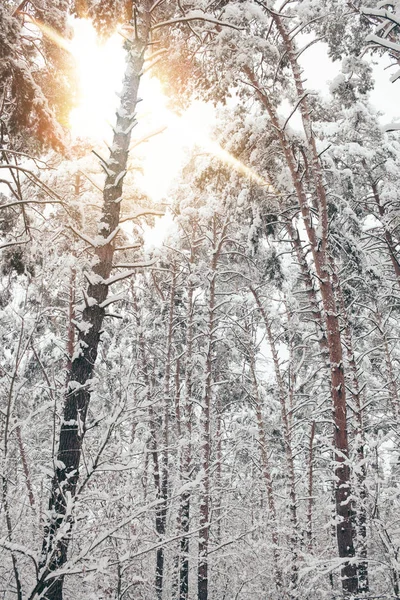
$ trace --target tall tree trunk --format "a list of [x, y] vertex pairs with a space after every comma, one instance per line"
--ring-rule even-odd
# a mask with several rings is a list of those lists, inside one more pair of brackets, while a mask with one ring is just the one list
[[387, 385], [389, 392], [389, 401], [397, 422], [399, 420], [400, 412], [400, 404], [396, 372], [396, 368], [393, 363], [392, 350], [389, 345], [388, 336], [382, 317], [381, 311], [377, 308], [375, 312], [376, 323], [381, 336], [386, 366]]
[[298, 526], [297, 509], [296, 486], [296, 480], [292, 447], [291, 431], [288, 414], [287, 403], [287, 392], [281, 371], [278, 354], [274, 337], [272, 333], [271, 324], [258, 293], [254, 287], [249, 287], [252, 293], [259, 311], [262, 317], [266, 332], [269, 346], [272, 354], [274, 369], [278, 390], [278, 396], [281, 408], [281, 418], [282, 418], [286, 460], [288, 475], [289, 501], [290, 518], [292, 527], [291, 544], [292, 566], [291, 583], [292, 595], [296, 595], [296, 591], [298, 574]]
[[[310, 166], [315, 186], [315, 200], [318, 207], [319, 231], [318, 235], [313, 223], [313, 218], [307, 194], [292, 153], [290, 144], [280, 124], [277, 114], [267, 94], [259, 84], [253, 71], [247, 66], [244, 70], [263, 105], [266, 109], [277, 134], [291, 177], [296, 193], [304, 225], [310, 245], [321, 294], [329, 355], [331, 382], [331, 391], [334, 426], [333, 442], [335, 455], [335, 498], [337, 521], [336, 531], [339, 557], [352, 559], [355, 554], [353, 538], [351, 494], [348, 439], [346, 394], [340, 324], [330, 267], [328, 240], [329, 235], [327, 201], [318, 154], [311, 126], [310, 110], [304, 90], [296, 52], [292, 41], [279, 17], [275, 13], [271, 13], [284, 43], [295, 81], [306, 138], [306, 142], [311, 156]], [[358, 591], [357, 567], [352, 560], [345, 561], [342, 570], [342, 588], [347, 595]]]
[[[384, 223], [382, 223], [384, 237], [388, 250], [393, 269], [395, 274], [398, 287], [400, 287], [400, 264], [397, 255], [396, 249], [396, 245], [393, 239], [392, 235], [390, 231]], [[383, 220], [386, 215], [385, 207], [382, 204], [378, 188], [377, 182], [373, 180], [372, 176], [369, 173], [369, 178], [373, 194], [374, 199], [378, 209], [379, 215]]]
[[267, 495], [270, 523], [271, 521], [271, 534], [273, 561], [273, 565], [275, 585], [278, 593], [282, 593], [283, 587], [283, 580], [282, 571], [279, 562], [280, 553], [279, 552], [279, 541], [276, 510], [270, 462], [268, 455], [268, 446], [262, 410], [262, 400], [259, 389], [259, 385], [256, 370], [256, 362], [254, 349], [251, 345], [248, 349], [249, 367], [250, 371], [253, 395], [255, 406], [258, 435], [260, 447], [261, 467]]
[[353, 402], [355, 422], [354, 433], [355, 453], [357, 464], [354, 493], [356, 510], [355, 519], [357, 530], [357, 553], [361, 560], [357, 563], [358, 575], [358, 593], [367, 593], [369, 589], [368, 566], [367, 514], [367, 499], [366, 478], [367, 474], [365, 462], [365, 436], [363, 418], [363, 409], [361, 396], [362, 392], [359, 379], [359, 370], [357, 366], [353, 345], [353, 337], [341, 285], [333, 261], [331, 261], [333, 278], [343, 323], [343, 336], [347, 355], [349, 386], [349, 391]]
[[[194, 286], [191, 280], [189, 280], [188, 296], [185, 367], [185, 385], [183, 411], [183, 425], [182, 432], [184, 441], [182, 450], [181, 461], [181, 475], [185, 484], [189, 483], [191, 475], [192, 452], [191, 447], [192, 425], [192, 400], [191, 398], [192, 390], [193, 352], [194, 320]], [[187, 489], [181, 496], [180, 503], [180, 522], [182, 533], [180, 544], [179, 596], [179, 600], [188, 600], [189, 592], [189, 542], [190, 506], [190, 493]], [[190, 263], [193, 263], [194, 258], [192, 249]], [[189, 278], [192, 274], [190, 270]]]
[[314, 503], [313, 496], [313, 450], [316, 424], [313, 420], [311, 427], [309, 447], [308, 468], [308, 492], [307, 515], [307, 535], [308, 549], [311, 553], [313, 550], [313, 507]]
[[323, 316], [317, 296], [309, 266], [306, 257], [304, 249], [302, 245], [298, 231], [293, 226], [292, 221], [286, 221], [285, 226], [293, 246], [304, 284], [306, 293], [310, 303], [310, 311], [314, 325], [316, 329], [317, 337], [325, 368], [329, 369], [329, 353]]
[[[170, 391], [170, 386], [172, 355], [172, 346], [176, 280], [176, 265], [174, 262], [170, 290], [170, 297], [167, 328], [167, 335], [165, 353], [165, 368], [164, 379], [163, 402], [162, 439], [163, 450], [162, 456], [160, 496], [162, 501], [156, 510], [156, 530], [161, 542], [165, 536], [168, 507], [168, 480], [169, 458], [169, 414], [171, 402]], [[156, 596], [158, 600], [162, 600], [164, 575], [165, 550], [162, 545], [157, 549], [156, 558], [156, 575], [155, 580]]]
[[45, 527], [38, 581], [29, 598], [45, 598], [49, 600], [62, 600], [64, 575], [57, 576], [57, 571], [66, 565], [68, 548], [73, 520], [73, 506], [79, 474], [80, 459], [85, 430], [86, 418], [91, 395], [91, 382], [97, 357], [109, 286], [112, 282], [111, 274], [114, 252], [114, 243], [119, 231], [120, 203], [122, 196], [123, 179], [126, 172], [132, 128], [135, 124], [135, 110], [138, 99], [138, 92], [149, 28], [148, 23], [145, 27], [144, 43], [132, 42], [127, 53], [127, 65], [110, 156], [103, 166], [107, 174], [103, 194], [103, 204], [99, 230], [101, 241], [93, 244], [95, 259], [91, 274], [87, 274], [88, 286], [85, 294], [86, 304], [81, 321], [78, 325], [78, 352], [72, 361], [60, 432], [57, 456], [57, 467], [53, 478], [49, 503], [49, 518]]
[[201, 433], [202, 437], [201, 448], [201, 464], [203, 473], [202, 486], [200, 497], [200, 516], [199, 549], [198, 580], [198, 600], [208, 600], [208, 554], [210, 519], [210, 468], [211, 446], [211, 410], [213, 367], [213, 358], [215, 343], [217, 319], [216, 312], [216, 284], [218, 263], [226, 231], [226, 224], [218, 231], [217, 218], [214, 214], [212, 221], [212, 255], [210, 267], [208, 295], [208, 310], [207, 347], [205, 361], [205, 377], [201, 419]]

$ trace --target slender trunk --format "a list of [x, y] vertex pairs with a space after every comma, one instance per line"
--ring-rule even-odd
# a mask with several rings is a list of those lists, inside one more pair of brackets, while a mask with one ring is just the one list
[[313, 448], [315, 433], [315, 421], [313, 421], [311, 427], [309, 447], [308, 470], [308, 495], [307, 518], [307, 533], [308, 549], [312, 554], [313, 550], [313, 484]]
[[[158, 499], [162, 498], [162, 468], [160, 468], [160, 461], [157, 438], [157, 432], [156, 417], [154, 413], [152, 402], [152, 391], [153, 387], [150, 375], [149, 366], [149, 362], [146, 350], [145, 338], [143, 334], [143, 325], [139, 311], [138, 299], [133, 283], [131, 287], [133, 309], [135, 316], [136, 326], [138, 333], [139, 361], [146, 390], [146, 402], [148, 407], [150, 438], [148, 444], [153, 463], [153, 473], [154, 485]], [[157, 595], [160, 588], [162, 592], [162, 578], [164, 563], [164, 555], [157, 550], [156, 554], [155, 588]], [[155, 517], [155, 529], [159, 537], [165, 535], [163, 515], [157, 506]]]
[[211, 425], [210, 421], [211, 413], [212, 386], [213, 374], [213, 359], [217, 319], [216, 314], [216, 288], [217, 268], [226, 230], [226, 224], [222, 227], [218, 236], [217, 229], [217, 219], [215, 215], [212, 220], [212, 241], [213, 245], [209, 279], [208, 300], [208, 336], [205, 366], [206, 372], [204, 386], [203, 402], [201, 419], [202, 439], [201, 449], [203, 477], [200, 504], [199, 558], [198, 571], [198, 600], [208, 600], [208, 557], [210, 514], [210, 467], [211, 445]]
[[[182, 451], [181, 447], [182, 441], [182, 426], [181, 403], [181, 384], [180, 375], [181, 363], [180, 356], [178, 356], [175, 362], [175, 382], [174, 399], [175, 417], [178, 446], [178, 452], [177, 461], [181, 467], [182, 464]], [[171, 598], [174, 600], [179, 598], [179, 581], [180, 559], [180, 541], [179, 539], [174, 550], [175, 554], [173, 562], [172, 583]], [[181, 531], [181, 515], [180, 504], [179, 506], [176, 519], [176, 531], [179, 535]]]
[[217, 401], [216, 429], [215, 434], [216, 456], [215, 483], [215, 494], [214, 509], [213, 513], [216, 520], [216, 531], [214, 535], [216, 544], [219, 544], [221, 539], [221, 517], [222, 495], [222, 419], [220, 403]]
[[[205, 368], [206, 368], [206, 374], [201, 418], [202, 440], [201, 448], [203, 477], [202, 482], [202, 489], [200, 499], [200, 516], [199, 549], [198, 580], [198, 600], [208, 600], [208, 553], [209, 531], [210, 507], [210, 466], [211, 444], [211, 427], [210, 420], [212, 385], [212, 371], [215, 322], [215, 298], [217, 255], [213, 252], [210, 277], [208, 305], [208, 337]], [[214, 220], [214, 243], [216, 238], [215, 223], [215, 217]]]
[[[4, 427], [2, 427], [2, 450], [3, 458], [1, 466], [1, 503], [5, 519], [6, 529], [6, 540], [11, 546], [10, 550], [12, 566], [17, 596], [17, 600], [23, 600], [23, 594], [20, 574], [18, 565], [17, 554], [12, 547], [13, 543], [13, 532], [14, 530], [11, 518], [8, 491], [9, 475], [8, 456], [9, 452], [10, 432], [13, 416], [13, 412], [15, 399], [14, 394], [14, 388], [17, 381], [18, 371], [21, 359], [26, 349], [23, 345], [25, 332], [24, 319], [22, 321], [15, 357], [15, 362], [7, 396], [7, 404], [5, 413], [3, 413], [4, 419]], [[26, 290], [25, 302], [27, 298], [27, 292]]]
[[[168, 509], [168, 486], [169, 454], [169, 414], [171, 401], [170, 394], [170, 385], [172, 354], [173, 323], [174, 319], [176, 276], [176, 266], [174, 262], [173, 267], [170, 294], [165, 359], [163, 402], [162, 441], [163, 448], [162, 457], [161, 479], [160, 496], [162, 501], [156, 510], [156, 530], [159, 537], [159, 541], [162, 541], [166, 532], [166, 525]], [[162, 600], [164, 576], [165, 548], [161, 546], [157, 549], [156, 558], [156, 573], [155, 582], [156, 596], [158, 600]]]
[[[398, 286], [400, 286], [400, 265], [396, 253], [395, 248], [395, 244], [391, 233], [384, 224], [382, 224], [384, 235], [385, 240], [389, 253], [390, 258], [396, 278]], [[378, 211], [381, 218], [385, 218], [385, 209], [381, 202], [380, 195], [378, 189], [377, 184], [370, 176], [370, 180], [373, 193], [374, 199], [378, 208]]]
[[380, 332], [383, 345], [387, 377], [387, 383], [390, 397], [389, 401], [393, 412], [397, 421], [399, 420], [400, 412], [400, 406], [398, 388], [396, 377], [396, 369], [393, 363], [391, 350], [388, 342], [387, 333], [385, 329], [380, 311], [377, 308], [376, 315], [376, 322]]
[[75, 328], [74, 324], [75, 316], [75, 299], [76, 277], [76, 269], [71, 269], [69, 289], [68, 312], [68, 319], [67, 342], [67, 384], [69, 379], [72, 366], [72, 361], [74, 352], [75, 344]]
[[379, 461], [378, 446], [376, 443], [375, 448], [375, 460], [372, 466], [375, 472], [375, 505], [371, 516], [372, 522], [375, 525], [388, 561], [393, 589], [396, 600], [400, 595], [400, 589], [399, 556], [399, 549], [397, 543], [394, 543], [380, 518], [379, 503], [379, 499], [381, 483], [381, 477], [379, 473]]
[[[120, 202], [122, 195], [123, 178], [126, 172], [132, 128], [135, 123], [135, 109], [138, 98], [138, 92], [144, 57], [144, 46], [136, 42], [131, 45], [127, 55], [127, 66], [112, 147], [108, 161], [102, 165], [107, 173], [103, 194], [103, 204], [99, 235], [102, 239], [102, 243], [97, 243], [94, 249], [96, 260], [91, 273], [87, 275], [88, 285], [85, 295], [86, 303], [81, 322], [78, 326], [78, 340], [79, 354], [72, 361], [61, 426], [57, 456], [57, 465], [52, 484], [49, 506], [49, 520], [45, 527], [40, 564], [40, 571], [38, 581], [28, 599], [45, 598], [49, 600], [62, 600], [63, 583], [64, 575], [57, 576], [57, 570], [62, 569], [67, 561], [67, 553], [73, 521], [73, 506], [79, 474], [80, 459], [85, 430], [86, 418], [91, 395], [90, 387], [98, 352], [102, 327], [105, 314], [105, 304], [110, 283], [108, 281], [113, 266], [114, 242], [119, 230]], [[148, 26], [147, 24], [145, 39], [147, 39]]]
[[254, 287], [250, 287], [263, 321], [267, 335], [268, 342], [271, 352], [273, 360], [275, 376], [278, 389], [278, 395], [281, 408], [281, 418], [282, 418], [286, 460], [288, 476], [289, 500], [289, 506], [292, 529], [290, 544], [291, 544], [292, 566], [291, 584], [293, 593], [295, 593], [298, 575], [298, 523], [297, 510], [296, 481], [292, 446], [291, 431], [287, 407], [287, 393], [280, 367], [279, 358], [272, 330], [270, 321], [258, 294]]
[[28, 495], [30, 505], [33, 509], [35, 506], [35, 502], [31, 480], [29, 467], [25, 449], [22, 438], [21, 427], [17, 425], [16, 433], [21, 459]]
[[[192, 390], [193, 348], [193, 335], [194, 301], [193, 303], [194, 288], [192, 282], [189, 280], [187, 319], [186, 347], [185, 366], [185, 388], [183, 410], [184, 444], [181, 457], [181, 472], [184, 483], [190, 482], [191, 460], [192, 412], [191, 394]], [[190, 493], [186, 491], [181, 495], [180, 504], [180, 523], [182, 534], [180, 545], [179, 599], [182, 600], [188, 600], [189, 588], [189, 541], [190, 505]], [[193, 254], [192, 252], [191, 263], [193, 260]]]
[[321, 311], [309, 266], [307, 262], [305, 252], [301, 243], [298, 231], [293, 226], [289, 221], [285, 223], [285, 227], [289, 235], [293, 247], [304, 283], [306, 293], [310, 303], [310, 311], [314, 325], [316, 329], [318, 342], [323, 360], [325, 368], [329, 369], [329, 353], [323, 315]]
[[265, 431], [264, 421], [262, 413], [262, 401], [260, 395], [258, 382], [255, 367], [255, 358], [253, 349], [249, 348], [249, 364], [252, 383], [253, 395], [255, 405], [257, 426], [259, 441], [262, 472], [266, 488], [268, 505], [271, 527], [271, 536], [272, 546], [274, 575], [275, 583], [278, 593], [281, 593], [283, 586], [283, 579], [281, 569], [279, 563], [279, 542], [276, 511], [271, 471], [268, 454], [268, 446]]

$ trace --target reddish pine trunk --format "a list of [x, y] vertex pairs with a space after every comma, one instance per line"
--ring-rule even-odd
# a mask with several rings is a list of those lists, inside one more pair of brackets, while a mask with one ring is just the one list
[[[322, 300], [331, 374], [331, 391], [334, 426], [334, 445], [336, 466], [335, 471], [335, 498], [337, 521], [336, 531], [339, 557], [351, 559], [355, 554], [353, 539], [352, 514], [352, 506], [348, 499], [351, 494], [348, 444], [346, 396], [341, 337], [341, 331], [330, 267], [328, 244], [328, 218], [326, 194], [322, 178], [322, 174], [311, 125], [310, 111], [304, 91], [296, 53], [293, 43], [278, 15], [273, 12], [273, 18], [284, 43], [293, 74], [299, 100], [308, 149], [311, 156], [310, 168], [315, 188], [315, 202], [318, 208], [319, 217], [320, 237], [316, 233], [306, 191], [294, 160], [290, 145], [281, 127], [276, 113], [267, 95], [260, 86], [250, 68], [246, 67], [245, 71], [261, 102], [266, 109], [278, 136], [297, 196], [304, 224], [310, 244]], [[351, 561], [346, 561], [342, 569], [342, 586], [345, 593], [353, 593], [358, 591], [357, 566]]]

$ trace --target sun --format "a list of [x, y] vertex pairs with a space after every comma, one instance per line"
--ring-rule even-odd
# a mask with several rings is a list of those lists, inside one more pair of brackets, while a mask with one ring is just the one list
[[92, 24], [89, 20], [79, 19], [73, 19], [72, 24], [74, 35], [70, 43], [69, 50], [75, 57], [79, 89], [78, 105], [71, 111], [69, 119], [72, 136], [96, 140], [107, 139], [111, 136], [111, 125], [115, 118], [115, 111], [118, 105], [117, 93], [121, 87], [124, 71], [124, 53], [121, 36], [115, 33], [104, 41], [100, 41]]
[[[141, 102], [138, 106], [137, 125], [133, 131], [130, 158], [131, 163], [140, 161], [140, 166], [135, 175], [135, 183], [155, 201], [167, 200], [168, 192], [191, 151], [196, 147], [213, 156], [261, 186], [269, 188], [270, 183], [227, 152], [213, 137], [212, 132], [216, 122], [216, 110], [210, 103], [195, 101], [182, 113], [178, 114], [170, 109], [170, 101], [163, 92], [161, 82], [146, 71], [146, 64], [140, 87]], [[110, 145], [112, 141], [112, 128], [119, 102], [118, 94], [121, 90], [125, 67], [124, 37], [117, 30], [107, 40], [100, 40], [90, 19], [73, 19], [70, 23], [74, 33], [72, 40], [65, 40], [48, 26], [35, 22], [43, 34], [72, 54], [75, 58], [79, 87], [78, 105], [70, 111], [69, 124], [72, 138], [89, 140], [94, 146]]]

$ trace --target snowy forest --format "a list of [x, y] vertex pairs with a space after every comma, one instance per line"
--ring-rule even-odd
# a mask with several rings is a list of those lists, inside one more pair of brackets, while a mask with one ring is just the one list
[[[400, 0], [0, 0], [0, 598], [7, 600], [345, 600], [400, 598], [400, 126], [378, 103], [396, 109], [400, 83]], [[111, 92], [114, 103], [110, 114], [104, 99]], [[377, 68], [388, 85], [377, 84]]]

